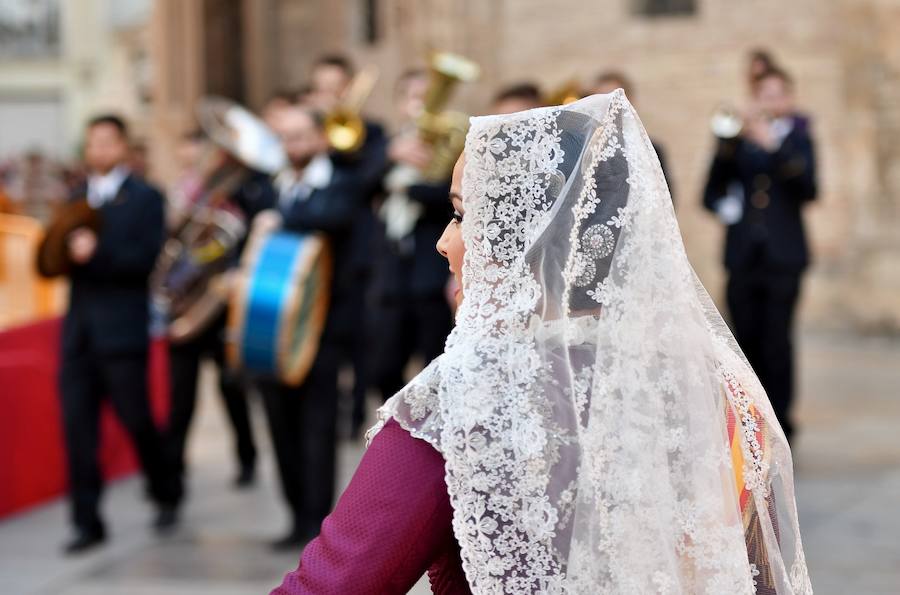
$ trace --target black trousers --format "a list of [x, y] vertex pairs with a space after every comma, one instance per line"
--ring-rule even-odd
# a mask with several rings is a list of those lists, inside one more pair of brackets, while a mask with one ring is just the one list
[[102, 488], [102, 477], [98, 459], [100, 406], [104, 396], [108, 397], [114, 411], [122, 423], [134, 444], [142, 469], [148, 480], [150, 494], [159, 504], [175, 504], [181, 498], [181, 483], [174, 467], [164, 453], [161, 435], [154, 424], [150, 410], [147, 386], [147, 354], [106, 356], [84, 352], [77, 354], [64, 354], [59, 378], [68, 466], [72, 519], [76, 527], [87, 532], [103, 531], [103, 526], [99, 512], [99, 504]]
[[[354, 379], [350, 397], [351, 405], [351, 432], [356, 433], [365, 421], [366, 407], [366, 394], [369, 383], [369, 359], [371, 355], [369, 339], [366, 330], [368, 324], [365, 297], [365, 290], [343, 297], [344, 304], [338, 316], [342, 318], [341, 326], [345, 327], [338, 335], [337, 340], [339, 340], [338, 353], [342, 360], [338, 366], [352, 367]], [[366, 282], [362, 278], [358, 284], [364, 287]]]
[[766, 391], [785, 434], [790, 439], [795, 429], [789, 415], [794, 394], [794, 358], [792, 337], [794, 316], [800, 288], [800, 273], [772, 271], [759, 268], [747, 271], [732, 271], [727, 285], [727, 299], [735, 336]]
[[313, 535], [318, 532], [321, 523], [330, 511], [335, 494], [335, 474], [337, 441], [336, 430], [338, 403], [337, 371], [340, 361], [337, 345], [332, 342], [323, 342], [307, 379], [299, 387], [291, 387], [270, 379], [258, 379], [257, 387], [262, 397], [270, 428], [280, 476], [283, 494], [293, 516], [294, 529], [301, 533]]
[[234, 434], [236, 457], [241, 468], [251, 468], [255, 465], [256, 451], [252, 433], [244, 379], [239, 372], [227, 368], [224, 359], [224, 327], [225, 321], [224, 316], [201, 335], [190, 342], [169, 346], [171, 394], [171, 406], [166, 437], [168, 450], [180, 473], [184, 474], [186, 442], [196, 403], [199, 366], [203, 358], [212, 358], [218, 369], [219, 388]]
[[404, 371], [412, 356], [418, 354], [427, 364], [443, 352], [447, 336], [452, 328], [452, 314], [444, 296], [436, 295], [427, 297], [411, 297], [383, 302], [376, 307], [371, 328], [372, 364], [370, 375], [372, 385], [378, 389], [385, 400], [393, 395], [405, 385]]

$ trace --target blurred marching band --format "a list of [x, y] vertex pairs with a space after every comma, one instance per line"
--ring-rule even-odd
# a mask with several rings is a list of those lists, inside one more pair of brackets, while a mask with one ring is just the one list
[[[411, 367], [424, 365], [440, 354], [454, 321], [447, 266], [434, 247], [452, 213], [448, 197], [451, 168], [463, 148], [469, 116], [448, 109], [455, 87], [477, 81], [480, 67], [459, 55], [435, 53], [426, 69], [408, 70], [394, 82], [394, 104], [401, 122], [392, 134], [363, 115], [367, 96], [379, 79], [374, 69], [357, 69], [342, 55], [325, 55], [314, 64], [306, 87], [274, 94], [258, 115], [219, 96], [204, 98], [196, 108], [198, 128], [181, 137], [175, 156], [181, 173], [164, 195], [145, 179], [144, 149], [131, 143], [126, 122], [114, 114], [98, 116], [87, 124], [82, 165], [64, 167], [35, 154], [0, 165], [0, 234], [25, 237], [30, 259], [44, 280], [25, 271], [0, 276], [4, 292], [25, 291], [37, 314], [54, 310], [49, 279], [68, 278], [70, 286], [61, 347], [60, 388], [69, 471], [74, 535], [66, 551], [78, 552], [102, 542], [107, 534], [98, 508], [102, 484], [97, 455], [99, 402], [106, 397], [134, 442], [157, 512], [155, 527], [164, 532], [177, 524], [187, 470], [186, 445], [197, 398], [200, 363], [211, 359], [234, 438], [238, 488], [254, 483], [257, 457], [247, 398], [258, 394], [266, 415], [291, 523], [276, 548], [297, 548], [317, 533], [334, 500], [338, 428], [357, 438], [366, 423], [366, 396], [373, 391], [385, 400], [403, 386]], [[702, 203], [727, 226], [728, 307], [736, 337], [760, 377], [789, 436], [793, 382], [791, 331], [801, 275], [809, 260], [800, 213], [803, 203], [816, 197], [815, 164], [809, 119], [793, 106], [793, 81], [765, 51], [756, 51], [749, 59], [747, 105], [716, 107], [709, 123], [718, 141]], [[499, 89], [485, 113], [509, 113], [623, 88], [633, 102], [635, 91], [624, 73], [608, 70], [585, 84], [577, 80], [548, 92], [528, 80]], [[167, 338], [171, 405], [164, 428], [153, 424], [145, 383], [150, 336]], [[663, 146], [653, 141], [671, 188]]]

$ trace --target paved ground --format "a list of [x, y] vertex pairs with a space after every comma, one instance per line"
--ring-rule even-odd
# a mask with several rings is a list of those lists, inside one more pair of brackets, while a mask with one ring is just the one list
[[798, 504], [803, 537], [814, 588], [819, 595], [900, 595], [900, 400], [900, 341], [879, 339], [857, 340], [831, 336], [807, 338], [802, 355], [802, 400], [797, 414], [805, 429], [795, 449]]
[[[109, 545], [87, 556], [71, 560], [58, 555], [58, 546], [66, 536], [65, 509], [59, 501], [0, 523], [0, 593], [55, 595], [220, 595], [264, 593], [277, 583], [284, 572], [296, 564], [297, 554], [274, 555], [266, 548], [266, 541], [278, 535], [286, 521], [275, 487], [271, 458], [266, 447], [259, 485], [246, 492], [234, 492], [228, 485], [232, 472], [229, 443], [218, 399], [205, 394], [191, 448], [193, 463], [190, 498], [180, 531], [166, 539], [156, 538], [147, 528], [151, 512], [140, 498], [141, 484], [133, 479], [120, 482], [107, 491], [104, 507], [112, 535]], [[795, 449], [801, 523], [814, 586], [818, 595], [900, 594], [900, 399], [900, 341], [817, 335], [804, 337], [801, 347], [802, 397], [798, 413], [803, 429]], [[341, 478], [346, 482], [362, 450], [360, 444], [346, 444], [341, 449]], [[412, 593], [420, 595], [430, 592], [421, 582]]]

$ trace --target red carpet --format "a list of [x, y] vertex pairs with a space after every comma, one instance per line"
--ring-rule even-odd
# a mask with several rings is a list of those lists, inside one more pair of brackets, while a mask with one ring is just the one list
[[[66, 489], [66, 468], [60, 409], [56, 383], [59, 360], [59, 337], [62, 320], [54, 319], [0, 332], [0, 518], [64, 494]], [[101, 423], [101, 462], [106, 478], [116, 478], [136, 470], [136, 460], [129, 441], [108, 407], [104, 407]], [[152, 345], [149, 376], [153, 409], [158, 421], [164, 419], [168, 402], [168, 366], [165, 344], [160, 340]]]

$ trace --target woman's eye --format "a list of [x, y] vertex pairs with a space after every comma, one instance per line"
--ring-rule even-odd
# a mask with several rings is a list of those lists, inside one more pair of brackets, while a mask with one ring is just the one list
[[463, 219], [463, 215], [457, 212], [454, 212], [452, 216], [453, 221], [457, 223], [462, 223]]

